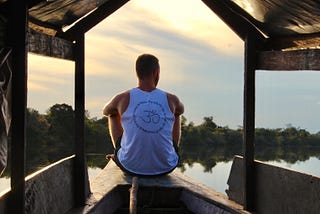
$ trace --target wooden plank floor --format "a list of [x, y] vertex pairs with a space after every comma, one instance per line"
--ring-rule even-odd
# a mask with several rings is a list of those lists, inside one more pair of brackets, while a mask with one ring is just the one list
[[[244, 211], [242, 206], [228, 199], [226, 195], [222, 194], [203, 184], [183, 174], [177, 169], [171, 173], [163, 176], [149, 177], [139, 177], [138, 180], [139, 189], [145, 188], [165, 188], [167, 192], [170, 189], [180, 190], [179, 199], [185, 203], [189, 210], [197, 210], [201, 213], [208, 213], [212, 212], [212, 209], [223, 210], [215, 213], [249, 213]], [[102, 203], [106, 203], [112, 206], [116, 206], [115, 202], [122, 200], [120, 192], [127, 192], [131, 185], [132, 180], [132, 176], [125, 174], [117, 167], [113, 161], [110, 161], [107, 165], [94, 180], [90, 182], [91, 191], [92, 193], [88, 199], [85, 207], [72, 210], [67, 214], [84, 213], [90, 213], [97, 209], [97, 206], [101, 206]]]

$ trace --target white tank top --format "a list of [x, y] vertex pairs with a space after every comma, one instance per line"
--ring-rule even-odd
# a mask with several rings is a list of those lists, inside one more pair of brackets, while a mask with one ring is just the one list
[[148, 175], [153, 175], [165, 173], [170, 171], [178, 165], [178, 156], [173, 146], [172, 135], [173, 126], [175, 117], [170, 108], [168, 102], [167, 95], [164, 91], [157, 89], [150, 92], [143, 91], [138, 88], [130, 89], [130, 101], [128, 106], [122, 117], [121, 122], [124, 129], [123, 135], [121, 141], [121, 147], [117, 154], [119, 160], [123, 167], [129, 171], [137, 174]]

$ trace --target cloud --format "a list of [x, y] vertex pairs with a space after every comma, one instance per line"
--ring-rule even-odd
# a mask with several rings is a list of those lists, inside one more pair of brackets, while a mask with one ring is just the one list
[[320, 88], [319, 85], [320, 77], [319, 72], [313, 71], [300, 71], [290, 72], [286, 71], [276, 72], [275, 71], [269, 72], [263, 71], [261, 72], [257, 72], [256, 79], [256, 101], [257, 105], [256, 110], [257, 125], [260, 127], [283, 127], [287, 124], [291, 123], [297, 126], [308, 129], [308, 131], [313, 132], [320, 131], [317, 124], [320, 119], [319, 107], [316, 103], [320, 98], [319, 92]]
[[[32, 81], [41, 82], [46, 84], [48, 83], [63, 84], [67, 83], [66, 79], [61, 78], [57, 77], [53, 74], [49, 72], [41, 72], [40, 74], [35, 71], [29, 73], [29, 77], [27, 78], [34, 80]], [[58, 75], [61, 76], [63, 75]], [[70, 71], [69, 73], [71, 73]]]
[[60, 93], [57, 91], [72, 89], [73, 84], [74, 68], [74, 63], [65, 60], [61, 60], [29, 54], [28, 75], [28, 90], [31, 94], [37, 91], [44, 94], [51, 95], [49, 94], [55, 95]]
[[[207, 49], [212, 49], [225, 56], [237, 56], [242, 55], [242, 42], [226, 27], [224, 23], [211, 12], [204, 4], [199, 1], [191, 1], [186, 4], [182, 1], [151, 1], [131, 1], [92, 30], [86, 35], [87, 41], [87, 62], [91, 66], [88, 72], [89, 75], [116, 75], [119, 73], [114, 71], [118, 69], [129, 69], [137, 54], [143, 52], [156, 52], [163, 60], [166, 55], [171, 55], [183, 53], [197, 53]], [[181, 10], [177, 13], [176, 8], [181, 5]], [[196, 15], [193, 11], [197, 11]]]
[[74, 63], [69, 61], [58, 59], [38, 56], [38, 55], [29, 54], [28, 57], [28, 107], [36, 109], [41, 113], [43, 113], [51, 106], [57, 103], [67, 103], [71, 105], [73, 104], [74, 82]]
[[92, 109], [89, 112], [89, 116], [94, 116], [100, 118], [103, 116], [102, 113], [103, 106], [106, 104], [107, 100], [105, 100], [106, 98], [102, 96], [97, 96], [95, 97], [87, 97], [86, 100], [86, 104], [85, 108], [88, 109]]
[[[113, 78], [121, 78], [128, 72], [134, 72], [134, 62], [137, 55], [146, 52], [151, 52], [158, 56], [161, 64], [162, 76], [167, 82], [175, 83], [192, 81], [197, 72], [194, 71], [208, 62], [215, 61], [215, 64], [222, 64], [217, 61], [227, 61], [223, 58], [231, 59], [235, 59], [234, 51], [232, 51], [232, 55], [228, 56], [227, 53], [221, 52], [219, 58], [219, 48], [212, 45], [205, 40], [197, 37], [185, 29], [181, 30], [162, 17], [166, 17], [166, 14], [162, 14], [163, 16], [140, 6], [132, 6], [119, 9], [118, 14], [111, 15], [110, 19], [107, 19], [94, 29], [87, 34], [87, 74], [92, 75], [101, 76], [108, 75]], [[203, 28], [190, 32], [207, 32], [208, 27]], [[200, 23], [194, 23], [189, 26], [198, 26]], [[221, 31], [217, 36], [221, 36], [225, 32]], [[188, 69], [189, 65], [195, 68], [188, 73], [192, 69]], [[209, 41], [216, 41], [213, 37]], [[223, 44], [217, 40], [216, 44]], [[232, 39], [228, 42], [235, 43]], [[219, 26], [225, 25], [220, 22]], [[226, 39], [229, 36], [223, 35]], [[188, 19], [184, 21], [188, 24]], [[226, 47], [221, 49], [226, 50]], [[213, 68], [218, 66], [211, 66]], [[205, 7], [205, 5], [200, 6]]]
[[162, 25], [191, 39], [206, 43], [216, 49], [220, 52], [229, 55], [242, 55], [242, 43], [235, 33], [234, 33], [203, 3], [197, 0], [188, 0], [188, 4], [183, 0], [178, 0], [174, 1], [168, 0], [157, 0], [151, 2], [147, 0], [136, 1], [135, 6], [151, 13], [153, 18], [156, 14], [157, 18], [152, 19], [157, 19], [161, 20]]
[[56, 75], [60, 75], [69, 74], [74, 72], [74, 63], [71, 61], [64, 60], [46, 57], [44, 57], [37, 55], [33, 54], [29, 54], [28, 57], [29, 58], [28, 65], [28, 69], [34, 72], [35, 71], [40, 73], [52, 75], [52, 74]]
[[35, 83], [33, 82], [29, 82], [28, 85], [28, 90], [37, 91], [49, 91], [51, 90], [47, 87], [46, 87], [42, 84]]

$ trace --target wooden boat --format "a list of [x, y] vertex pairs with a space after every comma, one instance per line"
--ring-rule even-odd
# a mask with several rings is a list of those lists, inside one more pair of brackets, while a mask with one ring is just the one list
[[[74, 168], [75, 156], [70, 156], [46, 167], [26, 177], [25, 181], [26, 191], [25, 213], [32, 214], [44, 213], [57, 214], [65, 213], [69, 214], [100, 213], [129, 213], [130, 195], [129, 191], [132, 187], [132, 181], [134, 177], [124, 174], [111, 160], [94, 180], [90, 181], [90, 194], [86, 195], [85, 203], [80, 206], [75, 206], [76, 200], [74, 180], [80, 179], [73, 174]], [[188, 177], [177, 170], [168, 175], [149, 178], [143, 177], [138, 177], [137, 206], [137, 213], [224, 213], [249, 213], [243, 209], [243, 181], [241, 176], [243, 172], [243, 159], [239, 156], [235, 156], [228, 181], [228, 196], [215, 191], [207, 186]], [[320, 203], [309, 203], [319, 201], [320, 183], [320, 178], [310, 175], [255, 161], [255, 168], [257, 173], [255, 186], [256, 190], [255, 194], [257, 213], [319, 213]], [[0, 213], [18, 213], [10, 211], [10, 200], [13, 191], [9, 189], [0, 193]], [[89, 183], [86, 183], [86, 190], [89, 190]]]
[[[137, 177], [138, 190], [136, 198], [137, 202], [136, 209], [137, 213], [197, 213], [202, 214], [211, 213], [248, 213], [242, 206], [228, 199], [227, 196], [212, 189], [188, 177], [177, 170], [167, 175], [154, 177]], [[97, 177], [91, 183], [91, 195], [88, 199], [85, 207], [72, 210], [68, 214], [85, 213], [129, 213], [130, 197], [130, 189], [132, 186], [133, 177], [124, 173], [117, 167], [113, 161], [110, 161]]]
[[[85, 90], [85, 33], [105, 18], [124, 5], [129, 0], [108, 0], [98, 1], [90, 0], [66, 1], [39, 1], [2, 0], [0, 4], [1, 13], [0, 32], [0, 42], [2, 46], [9, 47], [12, 51], [8, 59], [12, 72], [12, 99], [11, 156], [11, 191], [4, 192], [0, 199], [0, 213], [63, 213], [73, 207], [81, 207], [86, 200], [86, 175], [84, 134]], [[242, 177], [243, 189], [237, 193], [242, 195], [245, 209], [268, 214], [271, 206], [275, 211], [291, 209], [296, 214], [300, 208], [305, 213], [309, 213], [312, 206], [319, 213], [318, 203], [309, 203], [319, 201], [320, 179], [310, 179], [311, 187], [305, 189], [303, 194], [299, 191], [292, 192], [283, 190], [296, 190], [296, 183], [281, 183], [275, 188], [273, 183], [257, 190], [256, 186], [261, 177], [270, 178], [255, 167], [254, 154], [255, 114], [255, 70], [320, 70], [319, 27], [319, 2], [314, 0], [294, 1], [288, 3], [284, 0], [274, 1], [231, 0], [227, 1], [201, 0], [243, 40], [245, 49], [244, 64], [244, 92], [243, 139], [244, 167]], [[47, 171], [39, 172], [25, 179], [26, 123], [28, 62], [27, 51], [41, 55], [69, 60], [75, 63], [75, 140], [75, 158], [63, 160], [54, 165], [46, 167]], [[166, 190], [155, 195], [158, 203], [164, 194], [166, 202], [179, 201], [191, 212], [198, 213], [240, 213], [243, 209], [222, 195], [176, 172], [166, 176], [152, 179], [138, 178], [140, 189], [138, 196], [138, 205], [150, 197], [146, 194], [153, 192], [153, 188]], [[110, 164], [92, 184], [92, 193], [86, 207], [79, 210], [87, 213], [100, 212], [111, 213], [126, 207], [128, 199], [127, 193], [132, 178], [116, 172]], [[270, 185], [281, 197], [275, 200], [270, 191]], [[298, 198], [297, 203], [288, 203], [288, 198]], [[272, 206], [276, 200], [280, 206]], [[266, 203], [265, 197], [272, 203]], [[302, 181], [309, 181], [303, 177]], [[302, 204], [300, 198], [304, 199]]]
[[[90, 182], [90, 193], [86, 199], [84, 206], [75, 206], [76, 201], [74, 181], [80, 178], [74, 176], [74, 155], [52, 164], [26, 177], [25, 181], [26, 189], [25, 195], [27, 199], [24, 213], [33, 214], [43, 213], [58, 214], [65, 213], [70, 214], [101, 213], [105, 214], [112, 213], [129, 213], [130, 197], [132, 195], [129, 191], [132, 187], [132, 180], [137, 180], [136, 208], [137, 213], [181, 213], [185, 214], [192, 213], [206, 214], [219, 213], [224, 214], [247, 213], [240, 204], [228, 199], [227, 195], [222, 194], [203, 184], [183, 174], [177, 169], [168, 175], [152, 177], [133, 177], [124, 173], [117, 167], [113, 161], [110, 161], [97, 177]], [[12, 190], [8, 189], [0, 194], [0, 213], [10, 213], [10, 198]], [[89, 193], [89, 183], [86, 183], [86, 189]]]

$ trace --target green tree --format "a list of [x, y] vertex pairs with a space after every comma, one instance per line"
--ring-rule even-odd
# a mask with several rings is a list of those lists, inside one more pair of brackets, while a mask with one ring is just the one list
[[50, 157], [49, 157], [51, 161], [66, 157], [74, 153], [74, 112], [71, 106], [66, 104], [55, 104], [48, 110], [46, 118], [50, 125], [47, 141], [50, 148], [46, 148], [50, 151], [49, 153]]
[[[33, 109], [28, 109], [27, 114], [27, 169], [28, 173], [38, 167], [43, 166], [70, 155], [74, 153], [74, 112], [71, 106], [66, 104], [55, 104], [43, 115]], [[196, 125], [192, 122], [187, 123], [187, 120], [183, 115], [181, 119], [182, 134], [180, 150], [181, 162], [182, 169], [185, 164], [190, 165], [194, 163], [200, 163], [206, 171], [211, 171], [212, 167], [218, 162], [231, 160], [235, 154], [241, 154], [242, 150], [242, 127], [235, 130], [231, 129], [227, 126], [223, 127], [218, 125], [213, 121], [213, 117], [204, 117], [203, 121], [200, 125]], [[320, 157], [320, 132], [316, 134], [311, 134], [303, 129], [288, 126], [284, 129], [280, 128], [275, 129], [257, 128], [255, 131], [255, 158], [266, 161], [271, 160], [284, 160], [290, 163], [293, 163], [299, 160], [306, 160], [311, 156]], [[106, 164], [105, 154], [114, 152], [110, 138], [108, 128], [108, 121], [106, 117], [100, 119], [94, 118], [89, 118], [89, 113], [86, 111], [85, 120], [85, 141], [87, 153], [103, 154], [98, 157], [92, 156], [88, 156], [88, 165], [102, 167]]]
[[87, 153], [105, 153], [103, 154], [112, 153], [113, 151], [113, 147], [111, 141], [111, 140], [108, 129], [108, 121], [106, 117], [105, 117], [98, 120], [95, 118], [92, 119], [86, 118], [85, 123], [85, 140]]
[[27, 164], [27, 171], [31, 171], [33, 170], [33, 166], [48, 164], [48, 161], [46, 153], [47, 144], [47, 140], [46, 140], [48, 133], [49, 128], [49, 124], [46, 119], [45, 116], [38, 114], [40, 113], [36, 110], [29, 108], [26, 113], [27, 122], [26, 129], [26, 139], [27, 137], [26, 144], [26, 148], [27, 158], [26, 156]]
[[204, 119], [204, 122], [200, 125], [205, 128], [209, 131], [215, 131], [213, 130], [217, 128], [217, 127], [216, 123], [213, 122], [213, 118], [211, 115], [210, 117], [206, 117], [202, 118]]

